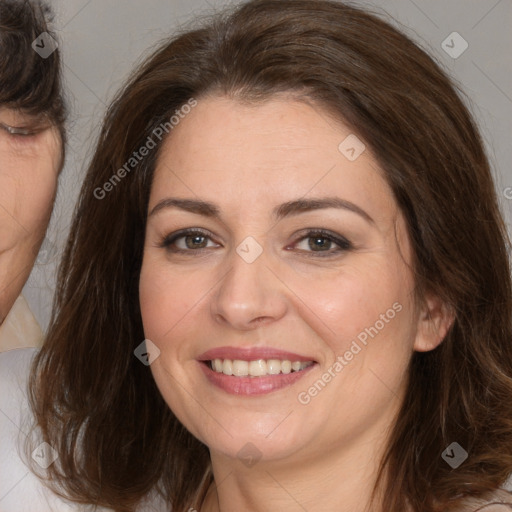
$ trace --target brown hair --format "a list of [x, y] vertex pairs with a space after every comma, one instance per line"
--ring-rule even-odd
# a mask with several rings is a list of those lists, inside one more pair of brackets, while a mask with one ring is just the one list
[[45, 32], [55, 39], [55, 36], [49, 27], [53, 16], [51, 10], [45, 3], [34, 0], [1, 0], [0, 9], [0, 104], [13, 109], [20, 110], [37, 118], [43, 116], [58, 127], [61, 137], [63, 150], [65, 145], [65, 137], [64, 124], [67, 112], [62, 87], [60, 52], [58, 49], [45, 58], [41, 57], [32, 47], [33, 41]]
[[[108, 506], [121, 511], [132, 510], [146, 493], [157, 487], [176, 512], [187, 511], [209, 467], [209, 450], [182, 427], [162, 398], [149, 371], [132, 353], [144, 338], [138, 299], [138, 287], [149, 192], [159, 148], [153, 151], [102, 200], [94, 192], [108, 182], [161, 123], [189, 99], [216, 93], [247, 101], [259, 101], [281, 92], [296, 91], [317, 102], [347, 125], [374, 151], [405, 218], [415, 258], [414, 267], [419, 301], [429, 292], [438, 296], [455, 312], [454, 324], [442, 344], [434, 351], [414, 354], [410, 363], [408, 388], [382, 463], [379, 483], [383, 486], [382, 510], [427, 512], [449, 510], [467, 496], [480, 496], [501, 486], [512, 470], [512, 301], [506, 230], [499, 210], [490, 169], [478, 131], [454, 84], [424, 51], [379, 17], [339, 2], [319, 0], [265, 0], [248, 2], [166, 42], [137, 70], [109, 108], [79, 199], [60, 272], [53, 314], [46, 342], [35, 361], [31, 383], [31, 403], [45, 440], [59, 452], [59, 460], [48, 469], [53, 483], [74, 500]], [[454, 471], [440, 455], [455, 440], [470, 454], [467, 460]]]

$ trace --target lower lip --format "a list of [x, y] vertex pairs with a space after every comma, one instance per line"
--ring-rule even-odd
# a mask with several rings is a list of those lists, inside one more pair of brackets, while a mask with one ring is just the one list
[[292, 385], [308, 373], [317, 364], [315, 363], [303, 370], [286, 374], [271, 375], [258, 377], [243, 377], [229, 376], [211, 369], [207, 364], [200, 362], [200, 365], [205, 375], [211, 383], [228, 393], [236, 395], [260, 395], [270, 393], [288, 386]]

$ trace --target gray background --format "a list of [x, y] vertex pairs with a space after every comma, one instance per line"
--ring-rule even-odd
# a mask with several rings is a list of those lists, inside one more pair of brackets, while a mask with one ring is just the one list
[[[54, 29], [58, 36], [64, 62], [64, 74], [70, 107], [68, 156], [60, 184], [54, 212], [43, 248], [24, 290], [24, 294], [43, 329], [47, 328], [55, 282], [55, 270], [68, 233], [72, 212], [106, 105], [137, 63], [141, 62], [149, 50], [178, 27], [188, 26], [193, 19], [237, 2], [192, 0], [50, 0], [55, 12]], [[380, 13], [419, 43], [456, 79], [470, 98], [469, 106], [479, 122], [491, 161], [503, 210], [510, 232], [512, 219], [512, 193], [504, 193], [505, 189], [512, 186], [512, 146], [509, 141], [512, 130], [512, 4], [510, 0], [369, 0], [351, 2]], [[457, 58], [450, 57], [442, 48], [442, 44], [452, 32], [458, 32], [468, 43], [468, 49]], [[454, 42], [455, 49], [461, 48]]]

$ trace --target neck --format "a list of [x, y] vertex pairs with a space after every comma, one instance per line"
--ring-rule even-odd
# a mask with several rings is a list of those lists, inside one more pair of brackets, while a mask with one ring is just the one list
[[380, 462], [384, 454], [387, 438], [387, 427], [376, 424], [374, 431], [353, 437], [348, 444], [346, 441], [321, 453], [312, 454], [310, 449], [306, 457], [304, 453], [279, 461], [267, 461], [261, 460], [251, 467], [246, 467], [242, 462], [212, 452], [212, 465], [214, 482], [208, 491], [200, 512], [229, 512], [243, 510], [254, 512], [277, 510], [281, 512], [296, 512], [304, 509], [310, 512], [323, 512], [334, 509], [338, 512], [382, 512], [376, 507], [380, 501], [378, 492], [372, 505], [370, 500], [376, 480]]

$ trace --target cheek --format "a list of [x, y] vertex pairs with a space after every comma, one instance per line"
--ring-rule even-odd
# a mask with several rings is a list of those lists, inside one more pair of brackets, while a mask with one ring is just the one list
[[389, 398], [389, 390], [397, 391], [401, 388], [412, 352], [414, 338], [415, 314], [410, 292], [413, 288], [413, 284], [404, 266], [399, 272], [396, 267], [381, 265], [378, 273], [368, 270], [363, 274], [358, 274], [344, 280], [337, 297], [336, 307], [326, 311], [326, 322], [329, 321], [334, 333], [326, 339], [333, 354], [332, 364], [338, 363], [337, 369], [344, 375], [337, 383], [348, 394], [371, 402], [373, 397]]
[[26, 174], [23, 184], [27, 222], [35, 225], [44, 217], [41, 212], [45, 212], [48, 216], [51, 212], [57, 187], [59, 163], [59, 158], [57, 153], [41, 155], [29, 168], [25, 168]]
[[[411, 355], [414, 338], [414, 309], [409, 297], [413, 284], [406, 268], [380, 261], [380, 265], [367, 265], [348, 271], [320, 287], [315, 286], [309, 289], [308, 301], [320, 319], [316, 321], [317, 332], [323, 339], [327, 353], [323, 369], [323, 377], [334, 381], [322, 400], [338, 402], [341, 398], [347, 406], [357, 408], [359, 403], [366, 403], [377, 412], [402, 386]], [[309, 384], [314, 387], [318, 374]], [[305, 392], [310, 388], [304, 386]]]
[[175, 337], [187, 326], [189, 321], [201, 307], [201, 298], [206, 298], [209, 287], [205, 279], [205, 274], [185, 275], [181, 271], [174, 272], [170, 270], [168, 265], [159, 258], [146, 253], [142, 266], [139, 284], [139, 295], [141, 314], [146, 337], [160, 345], [171, 337]]
[[0, 155], [1, 160], [0, 165], [0, 203], [2, 207], [0, 211], [0, 232], [2, 236], [3, 245], [10, 246], [20, 237], [27, 238], [27, 234], [34, 240], [43, 234], [50, 216], [57, 184], [57, 165], [53, 159], [48, 157], [24, 159], [3, 158], [4, 155]]
[[327, 341], [332, 351], [338, 354], [347, 351], [352, 341], [362, 332], [360, 338], [364, 340], [364, 333], [376, 324], [379, 335], [385, 332], [391, 334], [399, 325], [397, 310], [404, 311], [412, 284], [406, 266], [398, 264], [387, 264], [382, 258], [368, 259], [362, 265], [360, 261], [355, 265], [348, 264], [335, 273], [331, 273], [323, 279], [317, 279], [305, 275], [293, 283], [294, 291], [304, 304], [304, 312], [308, 308], [315, 314], [310, 317], [317, 325], [318, 333]]
[[46, 227], [49, 221], [53, 206], [57, 184], [57, 180], [55, 174], [40, 180], [36, 184], [26, 183], [27, 186], [23, 188], [26, 192], [21, 207], [23, 210], [22, 217], [28, 226], [36, 233], [42, 234]]

